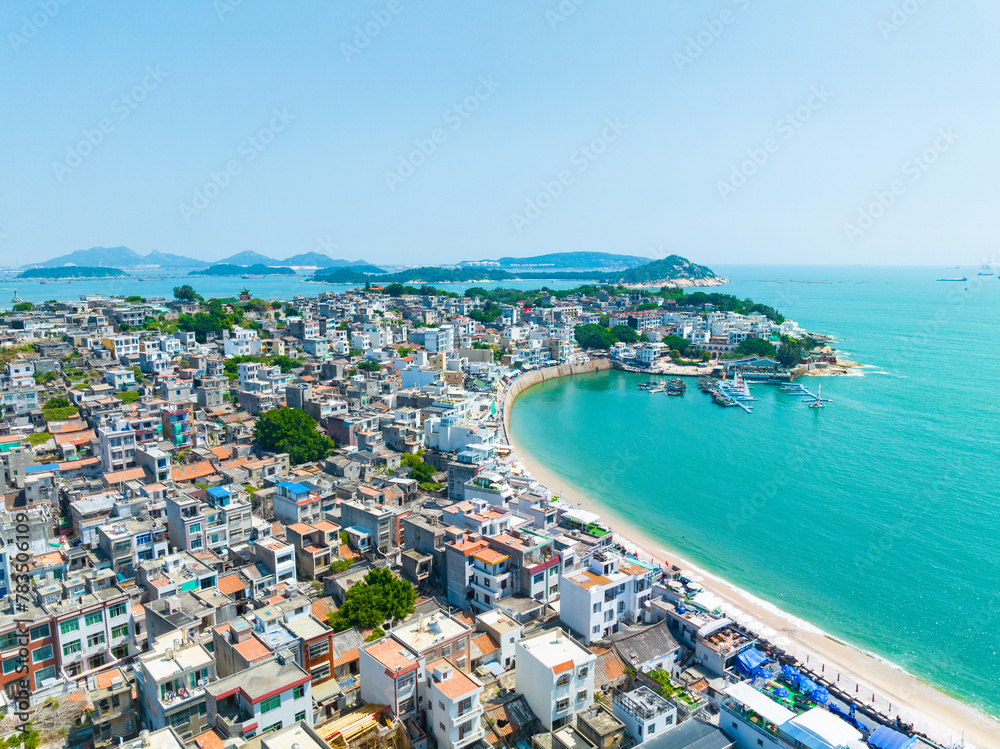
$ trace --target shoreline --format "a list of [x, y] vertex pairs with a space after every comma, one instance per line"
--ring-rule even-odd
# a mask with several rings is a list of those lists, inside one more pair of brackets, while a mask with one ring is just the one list
[[[617, 511], [592, 498], [519, 447], [511, 437], [509, 428], [510, 414], [518, 396], [538, 382], [531, 382], [503, 394], [502, 435], [527, 473], [565, 501], [601, 516], [623, 545], [634, 548], [644, 557], [694, 570], [705, 577], [705, 588], [792, 642], [785, 649], [807, 665], [832, 676], [840, 683], [854, 686], [860, 703], [871, 705], [892, 716], [898, 715], [918, 730], [947, 747], [964, 743], [984, 749], [1000, 748], [1000, 723], [968, 704], [943, 692], [882, 657], [846, 643], [835, 636], [687, 560], [661, 541], [650, 536]], [[555, 373], [538, 381], [566, 375]]]

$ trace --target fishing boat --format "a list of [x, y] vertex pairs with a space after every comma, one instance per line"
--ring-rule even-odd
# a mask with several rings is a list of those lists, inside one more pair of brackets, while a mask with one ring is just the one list
[[977, 275], [982, 276], [990, 276], [994, 275], [994, 270], [991, 262], [986, 262], [988, 263], [984, 263]]

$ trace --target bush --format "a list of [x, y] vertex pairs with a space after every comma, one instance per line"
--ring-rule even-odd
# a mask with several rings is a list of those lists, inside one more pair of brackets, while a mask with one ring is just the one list
[[24, 439], [33, 447], [37, 447], [47, 442], [52, 438], [51, 434], [47, 432], [37, 433], [29, 435]]
[[125, 404], [130, 404], [135, 402], [139, 400], [141, 396], [140, 393], [133, 391], [122, 391], [117, 394], [117, 397]]
[[374, 569], [366, 575], [363, 583], [356, 584], [347, 591], [343, 606], [338, 610], [330, 614], [329, 623], [334, 630], [341, 631], [354, 627], [378, 628], [387, 620], [401, 620], [413, 612], [416, 598], [416, 590], [410, 583], [397, 577], [388, 569]]

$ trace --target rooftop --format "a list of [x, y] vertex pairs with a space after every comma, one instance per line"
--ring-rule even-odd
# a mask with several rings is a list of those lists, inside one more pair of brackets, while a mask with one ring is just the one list
[[529, 652], [544, 665], [554, 670], [565, 665], [568, 661], [572, 665], [582, 665], [596, 660], [596, 656], [590, 651], [577, 643], [560, 630], [556, 629], [544, 632], [532, 638], [521, 640], [518, 644]]

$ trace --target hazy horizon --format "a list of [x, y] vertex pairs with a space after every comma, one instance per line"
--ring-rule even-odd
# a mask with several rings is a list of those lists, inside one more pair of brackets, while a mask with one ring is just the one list
[[194, 7], [133, 5], [111, 0], [97, 7], [60, 0], [12, 0], [1, 15], [0, 73], [6, 89], [7, 178], [0, 190], [0, 264], [40, 262], [90, 246], [126, 246], [144, 255], [154, 250], [214, 261], [245, 250], [281, 258], [310, 251], [383, 265], [452, 264], [467, 260], [585, 250], [657, 258], [676, 253], [702, 265], [978, 265], [995, 255], [999, 107], [983, 85], [1000, 66], [1000, 6], [977, 0], [955, 7], [919, 0], [774, 6], [749, 0], [666, 7], [647, 0], [611, 5], [591, 0], [549, 0], [527, 7], [380, 0], [333, 6], [217, 0]]

